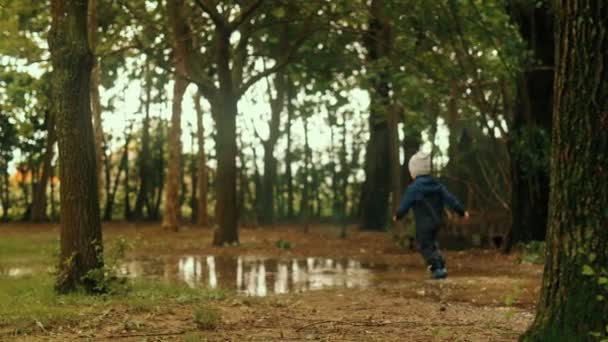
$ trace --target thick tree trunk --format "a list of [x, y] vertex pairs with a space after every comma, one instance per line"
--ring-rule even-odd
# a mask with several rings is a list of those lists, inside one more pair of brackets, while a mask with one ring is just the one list
[[47, 124], [47, 133], [46, 148], [43, 160], [42, 170], [42, 174], [36, 188], [32, 205], [32, 211], [31, 220], [34, 222], [42, 222], [48, 220], [46, 212], [47, 208], [47, 188], [52, 169], [52, 161], [54, 153], [54, 145], [56, 140], [55, 131], [55, 125], [53, 117], [51, 113], [48, 113]]
[[236, 138], [236, 122], [238, 97], [236, 96], [229, 64], [230, 58], [230, 34], [219, 27], [216, 31], [218, 44], [217, 61], [218, 72], [220, 88], [218, 100], [211, 103], [220, 106], [218, 113], [217, 120], [216, 151], [218, 164], [217, 169], [217, 191], [216, 214], [219, 227], [214, 236], [214, 245], [219, 246], [227, 244], [234, 244], [239, 242], [238, 229], [238, 220], [236, 186], [237, 169], [236, 164], [237, 149]]
[[91, 120], [90, 79], [93, 60], [87, 39], [87, 2], [74, 0], [52, 0], [52, 23], [48, 40], [53, 68], [52, 107], [52, 114], [55, 118], [59, 150], [61, 185], [60, 191], [61, 201], [61, 239], [60, 260], [56, 288], [61, 293], [74, 291], [80, 288], [92, 292], [99, 290], [100, 280], [90, 273], [103, 267], [103, 244], [99, 211], [99, 198], [93, 129]]
[[167, 8], [169, 15], [169, 24], [171, 28], [173, 49], [173, 60], [175, 68], [173, 94], [171, 125], [169, 133], [169, 154], [165, 184], [166, 184], [163, 219], [162, 224], [163, 228], [174, 231], [178, 230], [180, 218], [179, 194], [178, 194], [181, 181], [181, 156], [182, 152], [181, 135], [181, 125], [182, 103], [184, 94], [188, 85], [187, 81], [184, 77], [186, 74], [186, 60], [187, 48], [183, 30], [179, 23], [182, 19], [180, 15], [183, 5], [183, 1], [167, 1]]
[[596, 332], [606, 337], [606, 326], [608, 322], [608, 301], [597, 297], [607, 295], [607, 287], [599, 282], [600, 276], [607, 277], [608, 253], [608, 216], [606, 210], [608, 203], [608, 160], [606, 156], [608, 149], [608, 88], [604, 85], [608, 77], [608, 4], [602, 1], [583, 0], [575, 2], [556, 0], [556, 60], [551, 161], [551, 189], [549, 205], [547, 244], [547, 256], [541, 293], [535, 320], [522, 339], [533, 341], [571, 341], [592, 340], [591, 333]]
[[550, 148], [543, 143], [542, 135], [551, 135], [554, 51], [553, 14], [548, 3], [544, 3], [539, 7], [521, 2], [513, 2], [509, 10], [513, 19], [517, 24], [522, 37], [533, 53], [534, 61], [529, 61], [518, 81], [516, 105], [511, 125], [509, 147], [510, 152], [512, 197], [511, 202], [512, 226], [505, 245], [505, 252], [519, 242], [528, 242], [534, 240], [544, 240], [547, 224], [549, 185], [548, 165], [540, 168], [534, 168], [530, 165], [546, 158]]
[[[146, 83], [146, 96], [144, 104], [144, 110], [145, 116], [143, 120], [141, 144], [141, 151], [139, 157], [139, 185], [134, 212], [134, 218], [139, 221], [143, 219], [144, 217], [143, 213], [145, 204], [149, 201], [150, 187], [150, 182], [153, 177], [150, 148], [150, 111], [152, 84], [150, 73], [148, 66], [146, 65], [145, 73]], [[150, 210], [148, 210], [148, 216], [150, 216]]]
[[197, 179], [198, 177], [197, 197], [198, 201], [197, 206], [197, 225], [204, 227], [209, 226], [208, 207], [208, 185], [207, 158], [205, 148], [205, 133], [203, 121], [203, 111], [200, 104], [201, 98], [200, 92], [198, 92], [194, 100], [195, 108], [197, 115], [197, 140], [198, 144], [197, 161]]
[[[387, 121], [387, 113], [389, 101], [389, 86], [387, 82], [386, 69], [373, 84], [370, 95], [371, 99], [369, 124], [370, 138], [367, 147], [365, 159], [365, 173], [366, 177], [364, 185], [362, 201], [362, 228], [372, 230], [382, 230], [386, 227], [389, 208], [390, 178], [389, 129]], [[390, 49], [390, 29], [385, 21], [383, 13], [383, 0], [373, 0], [370, 9], [370, 28], [365, 42], [368, 50], [368, 59], [373, 63], [377, 62], [382, 58], [388, 56]]]

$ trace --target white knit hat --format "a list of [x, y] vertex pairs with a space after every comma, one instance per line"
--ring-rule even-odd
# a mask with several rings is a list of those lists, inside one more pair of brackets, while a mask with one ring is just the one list
[[419, 151], [410, 158], [408, 166], [410, 173], [413, 178], [423, 175], [427, 175], [431, 173], [431, 158], [429, 154]]

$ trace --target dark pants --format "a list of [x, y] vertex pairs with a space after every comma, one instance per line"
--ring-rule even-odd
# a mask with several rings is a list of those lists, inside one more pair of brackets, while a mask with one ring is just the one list
[[421, 225], [417, 225], [416, 230], [416, 239], [420, 249], [420, 251], [427, 265], [431, 267], [431, 271], [442, 268], [445, 268], [445, 262], [439, 250], [438, 249], [436, 239], [440, 226], [429, 224], [423, 224]]

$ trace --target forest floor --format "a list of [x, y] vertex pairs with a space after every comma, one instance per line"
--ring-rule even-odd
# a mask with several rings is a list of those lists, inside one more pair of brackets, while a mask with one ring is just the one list
[[445, 251], [450, 277], [440, 281], [430, 280], [418, 252], [401, 252], [389, 233], [362, 232], [349, 228], [347, 239], [340, 239], [338, 229], [330, 226], [316, 226], [306, 233], [296, 227], [278, 227], [240, 230], [240, 246], [211, 247], [212, 230], [187, 228], [175, 233], [164, 231], [157, 225], [140, 225], [114, 223], [104, 225], [106, 259], [118, 272], [131, 278], [128, 288], [122, 287], [112, 294], [94, 297], [79, 295], [60, 296], [53, 293], [53, 265], [56, 259], [59, 234], [58, 225], [0, 224], [0, 340], [169, 341], [291, 341], [310, 340], [333, 341], [515, 341], [531, 322], [542, 275], [542, 265], [521, 262], [520, 254], [504, 255], [492, 250]]

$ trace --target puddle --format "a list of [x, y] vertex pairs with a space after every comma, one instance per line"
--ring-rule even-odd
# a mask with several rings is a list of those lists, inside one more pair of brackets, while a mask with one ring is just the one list
[[16, 278], [31, 275], [35, 272], [33, 268], [21, 267], [14, 267], [12, 268], [0, 268], [0, 275], [5, 276]]
[[168, 281], [184, 282], [192, 288], [202, 287], [234, 289], [240, 293], [252, 296], [265, 296], [271, 294], [280, 294], [294, 292], [302, 292], [327, 288], [364, 288], [372, 286], [376, 273], [387, 269], [387, 264], [365, 263], [352, 259], [307, 258], [301, 259], [273, 259], [249, 256], [244, 256], [235, 258], [211, 256], [184, 256], [179, 258], [153, 259], [142, 259], [134, 260], [124, 263], [121, 268], [122, 274], [129, 277], [145, 277], [162, 279]]

